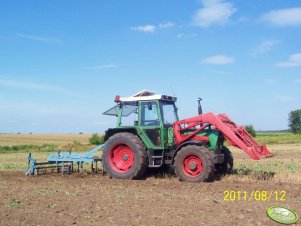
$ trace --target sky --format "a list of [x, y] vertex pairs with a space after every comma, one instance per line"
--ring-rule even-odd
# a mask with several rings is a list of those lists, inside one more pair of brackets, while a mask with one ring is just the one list
[[180, 119], [197, 115], [197, 98], [202, 97], [203, 112], [226, 113], [238, 124], [252, 124], [256, 130], [276, 130], [287, 129], [287, 120], [290, 110], [301, 109], [301, 2], [290, 0], [254, 0], [250, 1], [206, 0], [125, 1], [69, 0], [40, 1], [36, 0], [0, 0], [0, 133], [91, 133], [96, 132], [103, 133], [107, 128], [115, 126], [116, 118], [101, 114], [114, 105], [114, 95], [126, 97], [145, 89], [165, 94], [177, 96]]

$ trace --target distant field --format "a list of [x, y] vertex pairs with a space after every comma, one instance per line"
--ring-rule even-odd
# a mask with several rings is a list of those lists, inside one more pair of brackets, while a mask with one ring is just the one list
[[91, 134], [0, 134], [0, 146], [24, 145], [30, 145], [28, 144], [35, 145], [52, 144], [61, 145], [65, 145], [69, 143], [78, 142], [82, 144], [88, 144], [90, 140], [88, 140], [91, 136]]
[[299, 135], [286, 132], [257, 132], [256, 135], [256, 140], [261, 143], [270, 144], [296, 144], [301, 143], [301, 137], [300, 133]]

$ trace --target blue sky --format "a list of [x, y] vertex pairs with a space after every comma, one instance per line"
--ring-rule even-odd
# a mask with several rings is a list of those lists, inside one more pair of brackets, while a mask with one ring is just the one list
[[253, 124], [256, 130], [267, 130], [286, 129], [288, 113], [292, 110], [301, 108], [301, 1], [283, 0], [223, 1], [219, 0], [187, 1], [182, 0], [150, 1], [85, 1], [73, 0], [33, 1], [1, 0], [0, 5], [0, 132], [45, 133], [79, 133], [103, 132], [106, 128], [115, 126], [115, 117], [102, 116], [103, 112], [114, 105], [113, 101], [116, 94], [128, 96], [144, 89], [178, 96], [179, 118], [184, 118], [197, 115], [197, 97], [203, 97], [203, 108], [205, 112], [228, 113], [237, 124]]

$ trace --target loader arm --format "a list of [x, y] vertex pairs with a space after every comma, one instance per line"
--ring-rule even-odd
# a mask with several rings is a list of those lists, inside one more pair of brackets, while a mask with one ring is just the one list
[[[174, 130], [174, 134], [175, 142], [177, 146], [184, 142], [188, 140], [205, 140], [204, 137], [198, 135], [199, 132], [207, 128], [212, 127], [221, 131], [221, 132], [227, 140], [230, 145], [237, 147], [241, 149], [254, 160], [258, 160], [265, 157], [270, 157], [274, 155], [268, 151], [265, 145], [261, 145], [257, 143], [255, 139], [245, 130], [243, 126], [239, 126], [232, 121], [226, 114], [222, 114], [216, 115], [213, 113], [208, 113], [175, 122], [173, 126]], [[189, 129], [193, 129], [195, 131], [190, 134], [185, 134], [182, 132]]]

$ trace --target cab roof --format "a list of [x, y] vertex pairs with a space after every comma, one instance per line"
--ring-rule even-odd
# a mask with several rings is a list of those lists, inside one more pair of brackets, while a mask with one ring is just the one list
[[174, 103], [177, 99], [176, 97], [160, 94], [155, 94], [157, 93], [147, 90], [143, 90], [129, 97], [120, 97], [120, 102], [133, 102], [137, 101], [152, 100], [161, 100], [174, 101]]

